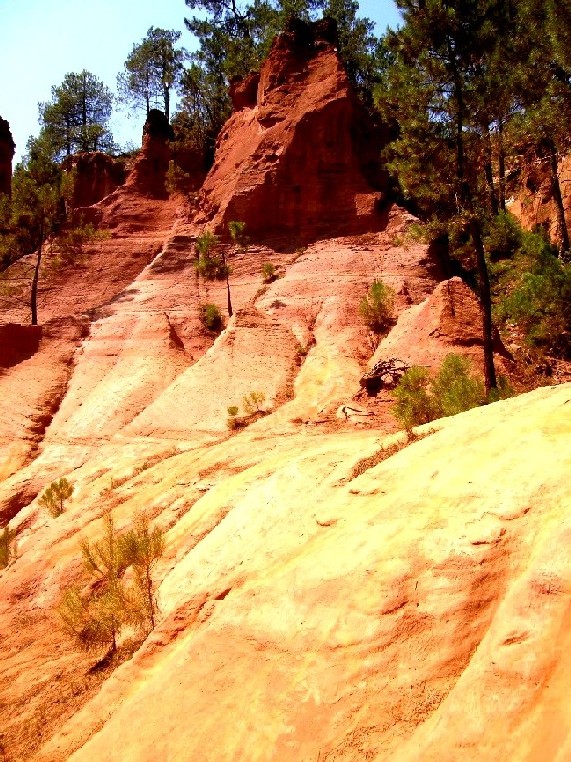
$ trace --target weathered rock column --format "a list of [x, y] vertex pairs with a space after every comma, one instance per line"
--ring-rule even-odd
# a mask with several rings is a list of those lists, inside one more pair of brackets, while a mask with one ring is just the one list
[[15, 152], [15, 144], [9, 126], [9, 122], [0, 117], [0, 194], [6, 194], [11, 197], [12, 160]]
[[141, 155], [136, 162], [132, 172], [126, 183], [126, 187], [131, 187], [140, 194], [157, 199], [168, 198], [168, 193], [165, 186], [166, 176], [169, 167], [170, 153], [169, 141], [173, 138], [172, 129], [163, 112], [153, 108], [149, 113], [143, 129], [143, 139]]

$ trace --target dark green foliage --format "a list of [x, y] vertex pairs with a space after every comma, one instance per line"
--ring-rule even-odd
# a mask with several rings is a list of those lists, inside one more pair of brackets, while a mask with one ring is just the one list
[[58, 480], [53, 482], [44, 492], [40, 498], [39, 503], [48, 509], [48, 510], [53, 517], [59, 517], [64, 511], [64, 506], [66, 501], [72, 496], [74, 489], [73, 485], [64, 477]]
[[199, 318], [202, 325], [209, 331], [219, 333], [222, 329], [222, 317], [219, 308], [214, 304], [209, 303], [200, 305], [200, 313]]
[[505, 268], [498, 276], [499, 289], [500, 293], [496, 310], [498, 318], [502, 324], [515, 324], [523, 334], [525, 341], [529, 344], [564, 357], [571, 356], [571, 264], [565, 264], [558, 258], [556, 249], [539, 234], [522, 233], [522, 247], [516, 252], [509, 268]]
[[379, 280], [375, 280], [369, 289], [367, 296], [363, 298], [359, 305], [359, 311], [362, 318], [366, 325], [375, 333], [380, 334], [385, 333], [393, 322], [395, 294], [394, 290]]
[[175, 46], [181, 36], [180, 32], [173, 30], [165, 30], [152, 27], [147, 31], [147, 35], [138, 45], [134, 45], [132, 50], [125, 62], [124, 70], [117, 78], [118, 87], [122, 100], [137, 106], [142, 105], [146, 110], [146, 115], [160, 101], [168, 121], [170, 117], [170, 92], [178, 85], [183, 69], [183, 61], [187, 52]]
[[0, 533], [0, 569], [5, 568], [9, 563], [12, 553], [12, 543], [16, 535], [15, 530], [11, 530], [7, 524]]
[[108, 127], [112, 109], [112, 96], [110, 90], [90, 72], [84, 70], [79, 73], [68, 73], [61, 85], [52, 87], [52, 101], [39, 104], [39, 116], [42, 127], [39, 138], [54, 159], [60, 159], [78, 151], [103, 151], [112, 152], [114, 148], [113, 139]]
[[511, 258], [522, 244], [522, 230], [520, 225], [516, 218], [508, 212], [501, 212], [490, 220], [487, 226], [484, 238], [484, 243], [486, 248], [486, 252], [492, 261], [496, 261], [500, 259]]
[[408, 431], [414, 426], [425, 424], [439, 417], [454, 415], [482, 404], [486, 401], [484, 385], [481, 380], [470, 373], [470, 362], [467, 358], [454, 354], [448, 354], [436, 376], [433, 380], [425, 367], [413, 366], [404, 374], [393, 393], [397, 401], [392, 412]]

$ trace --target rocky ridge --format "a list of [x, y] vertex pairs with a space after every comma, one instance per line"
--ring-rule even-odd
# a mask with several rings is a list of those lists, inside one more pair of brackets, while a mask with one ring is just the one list
[[[16, 532], [15, 557], [0, 574], [0, 747], [7, 760], [128, 759], [262, 760], [541, 759], [565, 759], [569, 746], [567, 626], [571, 570], [567, 561], [571, 407], [571, 385], [548, 388], [429, 425], [413, 443], [395, 429], [388, 390], [368, 399], [361, 391], [359, 377], [378, 359], [394, 356], [435, 369], [450, 350], [480, 361], [479, 307], [471, 291], [457, 278], [450, 279], [436, 252], [407, 236], [414, 219], [370, 185], [365, 159], [346, 135], [356, 113], [327, 25], [311, 30], [311, 56], [294, 57], [305, 27], [291, 30], [277, 41], [260, 79], [234, 84], [235, 113], [226, 128], [196, 216], [187, 220], [177, 201], [148, 193], [145, 170], [90, 208], [96, 223], [111, 230], [75, 272], [45, 278], [41, 334], [16, 347], [14, 325], [0, 329], [6, 360], [0, 379], [3, 422], [0, 515]], [[166, 551], [156, 570], [160, 623], [133, 656], [116, 669], [93, 670], [96, 655], [78, 653], [56, 612], [61, 591], [81, 578], [81, 541], [101, 536], [103, 510], [110, 507], [120, 530], [143, 508], [166, 533]], [[193, 243], [204, 228], [223, 225], [243, 209], [251, 232], [266, 236], [242, 249], [225, 244], [234, 313], [218, 338], [202, 328], [199, 307], [209, 301], [226, 311], [226, 284], [197, 278]], [[323, 203], [321, 180], [309, 175], [301, 219], [292, 181], [300, 175], [297, 148], [308, 123], [328, 138], [313, 173], [336, 153], [344, 157], [333, 206]], [[396, 323], [375, 348], [359, 314], [358, 304], [376, 277], [396, 291]], [[265, 393], [264, 415], [236, 434], [227, 428], [227, 409], [253, 390]], [[37, 499], [50, 481], [65, 475], [76, 487], [66, 512], [54, 520]], [[272, 240], [261, 221], [263, 189], [270, 201], [282, 193], [285, 205], [266, 208], [270, 221], [282, 209], [286, 223]], [[279, 237], [298, 226], [306, 245], [295, 248]], [[262, 263], [272, 262], [281, 277], [263, 284]], [[298, 104], [292, 116], [281, 104], [292, 91]], [[327, 133], [329, 113], [339, 114], [338, 129]], [[341, 223], [321, 233], [328, 214]], [[236, 155], [240, 143], [254, 149]]]

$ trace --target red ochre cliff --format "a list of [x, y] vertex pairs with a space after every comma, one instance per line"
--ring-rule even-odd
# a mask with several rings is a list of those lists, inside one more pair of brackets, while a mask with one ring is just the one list
[[371, 126], [351, 87], [336, 50], [336, 33], [334, 25], [323, 21], [313, 25], [297, 22], [276, 38], [261, 72], [233, 85], [234, 112], [219, 137], [214, 164], [204, 183], [200, 196], [201, 212], [196, 221], [221, 231], [230, 220], [244, 220], [251, 235], [272, 237], [291, 236], [300, 243], [319, 237], [360, 232], [378, 227], [381, 207], [386, 196], [385, 176], [378, 177], [364, 135]]

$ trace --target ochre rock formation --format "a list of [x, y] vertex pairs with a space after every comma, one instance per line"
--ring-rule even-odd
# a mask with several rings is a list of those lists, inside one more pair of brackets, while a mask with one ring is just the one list
[[[509, 205], [509, 209], [520, 221], [523, 227], [530, 230], [538, 226], [545, 230], [554, 244], [560, 243], [560, 236], [557, 209], [552, 188], [548, 164], [537, 161], [530, 167], [523, 167], [520, 176], [520, 187]], [[571, 230], [571, 156], [567, 155], [561, 159], [558, 165], [558, 174], [568, 230]]]
[[7, 121], [0, 117], [0, 194], [11, 195], [12, 161], [15, 151], [15, 144]]
[[[253, 426], [225, 441], [196, 443], [122, 438], [99, 445], [86, 464], [66, 473], [78, 488], [64, 515], [52, 520], [35, 500], [12, 524], [18, 531], [18, 557], [0, 576], [0, 619], [3, 623], [1, 701], [4, 746], [13, 758], [30, 758], [30, 745], [43, 740], [37, 761], [191, 759], [222, 762], [239, 759], [290, 762], [321, 759], [340, 762], [421, 760], [565, 760], [569, 755], [571, 721], [567, 690], [571, 664], [569, 605], [571, 570], [569, 555], [571, 385], [544, 389], [430, 425], [435, 432], [375, 465], [374, 455], [393, 440], [383, 440], [378, 431], [301, 429], [281, 437]], [[101, 505], [112, 505], [117, 527], [128, 526], [134, 513], [144, 506], [166, 531], [166, 554], [154, 570], [161, 616], [157, 628], [135, 655], [106, 680], [99, 693], [89, 668], [97, 657], [75, 652], [55, 613], [61, 589], [76, 581], [80, 570], [80, 540], [101, 537]]]
[[[483, 351], [482, 314], [480, 304], [474, 293], [458, 276], [438, 284], [428, 298], [402, 312], [395, 327], [380, 344], [371, 361], [371, 365], [381, 360], [397, 358], [411, 365], [420, 365], [435, 369], [439, 366], [448, 353], [459, 352], [470, 357], [477, 367], [483, 367]], [[502, 354], [505, 350], [496, 335], [495, 351]]]
[[169, 166], [170, 153], [169, 142], [173, 136], [172, 130], [163, 112], [153, 108], [149, 113], [143, 129], [143, 139], [141, 152], [126, 182], [126, 187], [142, 195], [155, 199], [164, 199], [169, 197], [165, 186], [166, 176]]
[[[325, 22], [310, 24], [299, 22], [277, 37], [259, 75], [234, 82], [231, 90], [235, 111], [219, 136], [214, 165], [204, 183], [200, 198], [201, 212], [196, 221], [221, 232], [231, 220], [245, 220], [249, 234], [274, 238], [285, 235], [292, 242], [305, 242], [326, 235], [336, 235], [373, 229], [379, 225], [379, 210], [386, 193], [386, 179], [376, 173], [369, 148], [372, 126], [365, 138], [367, 119], [351, 88], [335, 47], [335, 27]], [[379, 183], [375, 189], [369, 184], [375, 180]], [[380, 149], [377, 135], [376, 153]]]
[[74, 208], [91, 206], [110, 194], [125, 182], [125, 168], [123, 163], [102, 152], [81, 152], [66, 159], [63, 164], [64, 171], [73, 172], [73, 193], [71, 204]]

